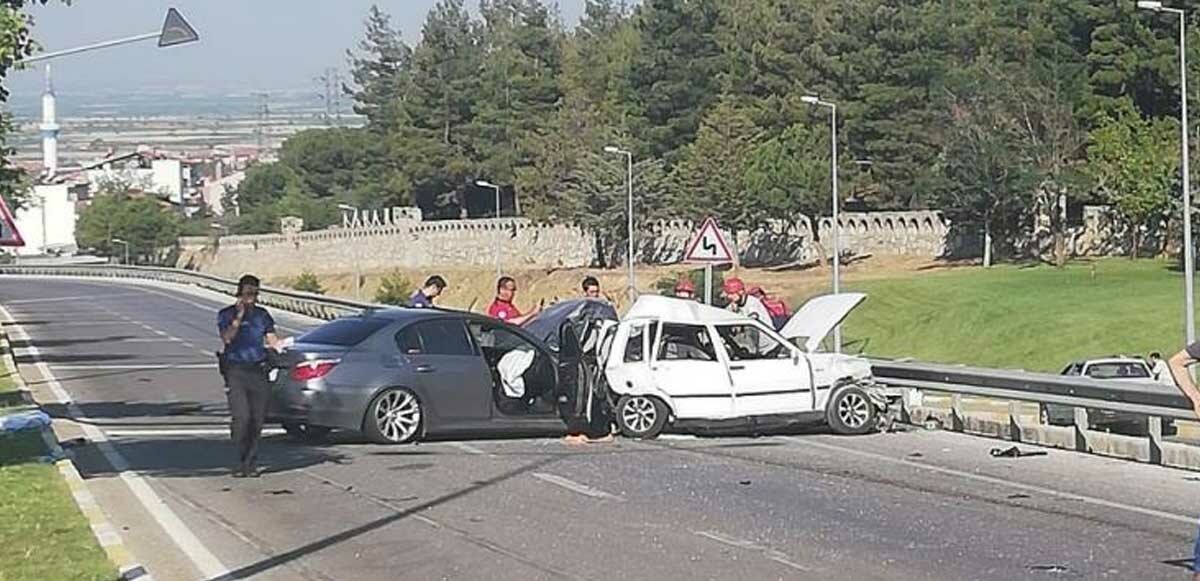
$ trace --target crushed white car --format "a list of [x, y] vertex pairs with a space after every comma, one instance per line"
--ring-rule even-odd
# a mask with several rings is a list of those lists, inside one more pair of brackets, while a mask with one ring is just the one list
[[790, 422], [826, 422], [838, 434], [862, 434], [875, 430], [888, 416], [888, 393], [874, 381], [869, 361], [857, 356], [817, 351], [824, 337], [867, 297], [859, 292], [816, 297], [800, 308], [779, 333], [756, 319], [686, 300], [659, 296], [641, 296], [620, 322], [611, 322], [598, 346], [599, 363], [605, 377], [617, 425], [625, 437], [654, 438], [668, 425], [716, 426], [749, 419], [778, 419]]

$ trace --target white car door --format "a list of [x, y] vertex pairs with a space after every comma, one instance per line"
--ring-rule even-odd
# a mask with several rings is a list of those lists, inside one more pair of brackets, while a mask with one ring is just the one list
[[797, 348], [781, 341], [756, 324], [716, 324], [715, 329], [722, 354], [727, 360], [734, 393], [734, 414], [741, 416], [798, 413], [814, 410], [814, 400], [808, 358], [802, 356]]
[[610, 387], [615, 393], [623, 395], [630, 394], [653, 393], [654, 379], [651, 374], [649, 354], [652, 348], [654, 323], [648, 320], [636, 320], [619, 324], [605, 363], [605, 373]]
[[724, 363], [718, 359], [713, 336], [709, 328], [699, 324], [658, 323], [651, 363], [651, 374], [658, 388], [672, 399], [676, 417], [680, 419], [719, 419], [733, 417], [733, 396], [729, 375]]

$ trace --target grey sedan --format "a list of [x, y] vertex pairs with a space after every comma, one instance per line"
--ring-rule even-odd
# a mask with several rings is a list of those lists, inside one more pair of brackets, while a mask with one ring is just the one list
[[580, 338], [592, 332], [597, 320], [617, 317], [603, 302], [578, 300], [560, 304], [539, 316], [528, 330], [472, 313], [433, 309], [383, 309], [332, 321], [303, 335], [280, 357], [273, 389], [270, 419], [281, 423], [292, 436], [319, 437], [334, 428], [361, 431], [371, 442], [399, 444], [434, 435], [480, 432], [505, 434], [561, 432], [571, 425], [582, 430], [593, 424], [607, 429], [602, 397], [592, 393], [599, 379], [596, 363], [580, 352]]

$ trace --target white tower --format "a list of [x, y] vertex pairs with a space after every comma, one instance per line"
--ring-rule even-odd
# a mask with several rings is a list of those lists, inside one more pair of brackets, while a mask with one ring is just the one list
[[56, 173], [58, 162], [58, 153], [57, 153], [59, 126], [56, 121], [56, 99], [53, 89], [50, 65], [46, 65], [45, 72], [45, 89], [42, 99], [42, 122], [40, 126], [42, 137], [43, 163], [47, 177], [51, 177]]

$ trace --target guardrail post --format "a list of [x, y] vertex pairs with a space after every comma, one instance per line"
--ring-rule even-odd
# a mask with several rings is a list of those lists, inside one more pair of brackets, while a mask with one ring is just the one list
[[1074, 420], [1073, 424], [1075, 439], [1075, 450], [1081, 452], [1090, 452], [1088, 437], [1089, 424], [1088, 411], [1086, 408], [1076, 407], [1074, 410]]
[[1019, 406], [1019, 402], [1011, 399], [1008, 403], [1009, 440], [1020, 443], [1022, 439], [1021, 427], [1018, 420]]
[[1149, 453], [1148, 462], [1152, 464], [1162, 464], [1163, 418], [1156, 416], [1151, 416], [1147, 418], [1147, 431], [1149, 442]]
[[962, 398], [961, 394], [953, 393], [951, 399], [950, 430], [960, 432], [964, 431], [965, 425], [964, 416], [962, 408]]

